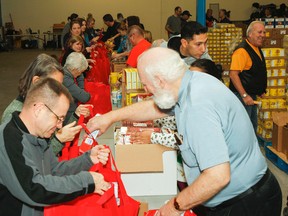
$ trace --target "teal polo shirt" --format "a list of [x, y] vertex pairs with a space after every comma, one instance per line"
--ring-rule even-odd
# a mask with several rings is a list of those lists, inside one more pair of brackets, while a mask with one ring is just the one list
[[179, 146], [183, 158], [183, 162], [186, 178], [190, 185], [204, 170], [226, 162], [230, 162], [231, 176], [230, 183], [220, 192], [204, 204], [206, 207], [215, 207], [223, 202], [240, 194], [258, 182], [265, 173], [267, 168], [266, 161], [259, 148], [258, 142], [250, 120], [244, 107], [236, 96], [221, 82], [210, 75], [204, 73], [187, 71], [183, 77], [178, 97], [178, 101], [174, 109], [178, 131], [179, 134], [183, 136], [183, 144]]

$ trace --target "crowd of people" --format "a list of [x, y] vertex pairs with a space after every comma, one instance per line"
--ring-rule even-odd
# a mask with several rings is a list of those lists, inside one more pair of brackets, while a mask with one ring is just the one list
[[[62, 35], [63, 53], [60, 60], [45, 54], [38, 55], [19, 79], [19, 94], [4, 111], [0, 128], [0, 160], [7, 168], [0, 171], [0, 192], [2, 196], [0, 203], [1, 211], [6, 215], [43, 215], [43, 207], [69, 201], [86, 194], [97, 193], [101, 195], [111, 186], [100, 173], [88, 171], [91, 166], [98, 163], [106, 164], [110, 153], [108, 149], [100, 144], [73, 160], [58, 162], [57, 157], [61, 151], [65, 142], [72, 141], [82, 128], [75, 124], [80, 115], [89, 116], [90, 112], [86, 103], [92, 97], [84, 88], [85, 72], [89, 73], [90, 65], [95, 63], [90, 57], [91, 51], [100, 44], [112, 50], [110, 60], [122, 58], [126, 61], [127, 67], [137, 68], [142, 83], [146, 92], [153, 94], [152, 99], [127, 106], [90, 119], [87, 126], [90, 131], [98, 130], [101, 135], [116, 121], [140, 121], [153, 120], [163, 131], [159, 133], [145, 132], [131, 134], [132, 143], [156, 143], [176, 149], [179, 153], [178, 158], [179, 168], [178, 183], [179, 193], [160, 208], [156, 216], [172, 215], [179, 216], [185, 211], [191, 209], [199, 216], [229, 216], [281, 215], [282, 201], [282, 192], [277, 180], [269, 169], [266, 161], [259, 147], [255, 131], [257, 127], [257, 107], [254, 102], [257, 96], [261, 96], [265, 93], [267, 85], [267, 72], [261, 47], [265, 38], [265, 27], [261, 21], [252, 21], [247, 29], [246, 36], [233, 53], [230, 71], [231, 82], [228, 89], [221, 81], [222, 70], [221, 65], [216, 65], [211, 58], [207, 47], [208, 35], [208, 27], [215, 22], [230, 23], [230, 12], [222, 8], [219, 13], [219, 19], [214, 19], [212, 9], [207, 9], [206, 20], [207, 28], [196, 21], [188, 21], [192, 14], [178, 6], [174, 10], [174, 14], [168, 18], [165, 27], [169, 35], [168, 41], [161, 39], [153, 42], [151, 32], [145, 29], [138, 16], [129, 16], [125, 18], [122, 13], [118, 13], [116, 21], [110, 13], [103, 16], [103, 23], [107, 26], [107, 30], [95, 29], [95, 20], [92, 14], [88, 14], [87, 19], [79, 18], [75, 12], [69, 16]], [[163, 129], [169, 129], [169, 133], [165, 133]]]

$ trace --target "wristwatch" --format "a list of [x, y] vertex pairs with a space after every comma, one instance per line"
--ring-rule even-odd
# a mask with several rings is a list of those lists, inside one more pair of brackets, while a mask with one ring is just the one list
[[179, 204], [176, 199], [178, 197], [175, 197], [174, 200], [174, 208], [179, 211], [182, 211], [180, 208]]
[[246, 98], [248, 95], [249, 94], [245, 93], [241, 95], [242, 98]]

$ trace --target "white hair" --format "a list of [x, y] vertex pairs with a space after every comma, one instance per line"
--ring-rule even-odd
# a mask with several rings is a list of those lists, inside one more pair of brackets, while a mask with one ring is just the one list
[[170, 83], [174, 82], [180, 77], [188, 70], [188, 66], [185, 64], [184, 60], [182, 60], [177, 52], [171, 49], [167, 48], [159, 47], [149, 49], [139, 56], [138, 60], [137, 67], [139, 71], [144, 73], [147, 78], [152, 82], [154, 86], [156, 85], [155, 81], [156, 81], [155, 77], [158, 76]]
[[255, 24], [262, 24], [264, 26], [266, 25], [261, 21], [254, 21], [250, 23], [246, 31], [246, 36], [248, 37], [250, 32], [252, 31]]
[[71, 52], [73, 53], [69, 54], [66, 60], [64, 67], [65, 67], [70, 70], [76, 69], [80, 71], [83, 71], [87, 69], [88, 65], [87, 59], [85, 57], [82, 53], [76, 52]]

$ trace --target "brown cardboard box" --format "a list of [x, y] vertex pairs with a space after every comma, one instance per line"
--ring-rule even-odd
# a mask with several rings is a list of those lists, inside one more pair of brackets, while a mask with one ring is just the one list
[[288, 159], [288, 127], [287, 125], [283, 127], [283, 144], [282, 149], [283, 147], [283, 152], [286, 156], [287, 161]]
[[277, 28], [273, 29], [273, 38], [276, 38], [283, 39], [284, 35], [288, 34], [288, 29], [284, 28], [280, 28], [276, 29]]
[[283, 128], [288, 122], [288, 112], [272, 112], [273, 125], [272, 136], [272, 144], [273, 148], [280, 152], [283, 152]]
[[131, 145], [115, 145], [115, 155], [117, 167], [121, 173], [121, 177], [126, 189], [128, 196], [148, 196], [177, 195], [177, 155], [175, 150], [156, 144], [133, 144]]
[[148, 211], [148, 203], [146, 202], [141, 202], [140, 204], [139, 213], [138, 211], [138, 216], [144, 216], [144, 213]]
[[112, 68], [113, 72], [120, 72], [125, 68], [127, 67], [126, 62], [113, 62], [112, 64]]
[[136, 173], [159, 172], [163, 172], [163, 163], [162, 154], [166, 151], [174, 151], [173, 149], [161, 145], [155, 144], [134, 144], [132, 145], [115, 145], [116, 163], [118, 168], [121, 173]]
[[277, 48], [281, 48], [283, 46], [282, 39], [278, 38], [277, 39], [275, 38], [266, 38], [266, 39], [263, 44], [263, 48], [271, 48], [269, 47], [273, 48], [273, 47]]

